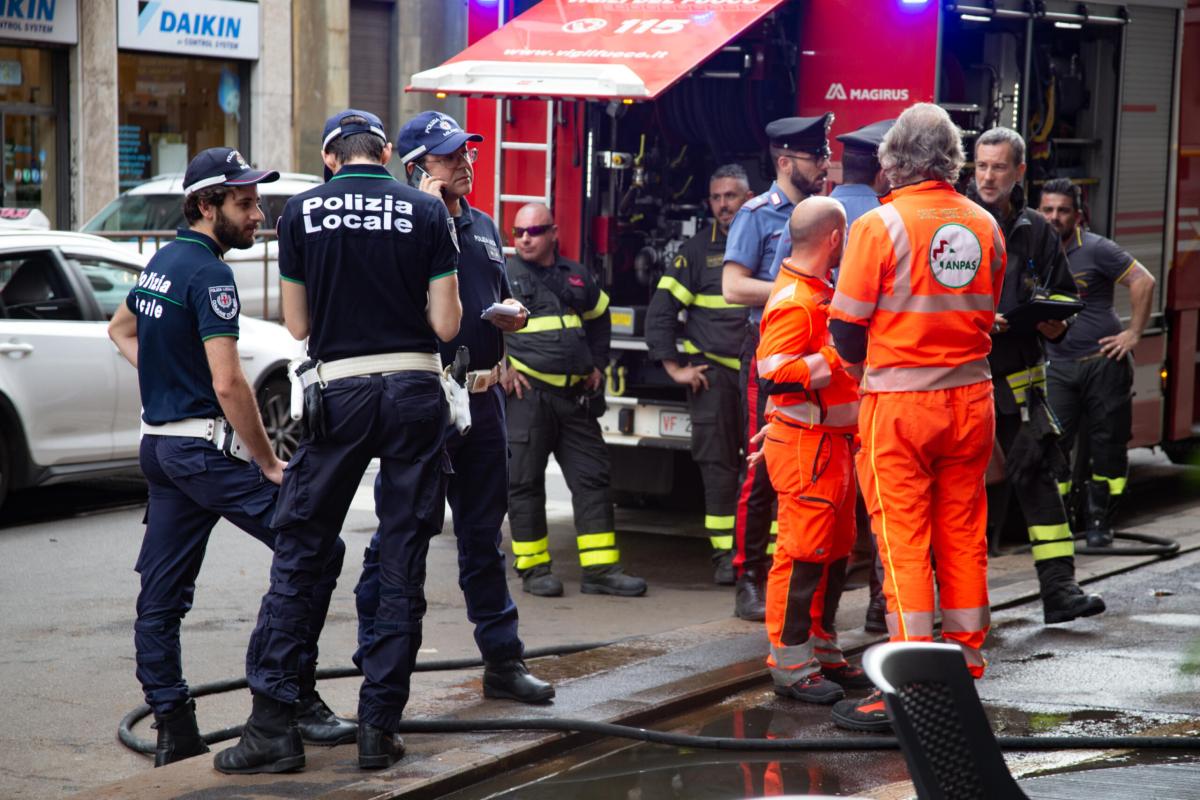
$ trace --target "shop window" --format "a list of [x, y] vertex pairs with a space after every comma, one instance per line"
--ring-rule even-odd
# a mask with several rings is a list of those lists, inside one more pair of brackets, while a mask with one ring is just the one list
[[34, 48], [0, 47], [0, 132], [3, 138], [3, 170], [0, 176], [0, 204], [6, 207], [41, 209], [51, 221], [57, 219], [57, 122], [54, 92], [54, 54], [51, 50]]

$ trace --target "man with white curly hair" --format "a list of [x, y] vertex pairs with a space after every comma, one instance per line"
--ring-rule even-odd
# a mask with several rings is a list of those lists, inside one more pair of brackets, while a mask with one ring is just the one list
[[[932, 641], [935, 609], [934, 564], [936, 568], [944, 640], [961, 645], [970, 673], [981, 677], [985, 664], [981, 650], [989, 628], [985, 481], [994, 433], [993, 392], [987, 355], [1006, 262], [1003, 237], [989, 212], [956, 192], [952, 185], [964, 163], [960, 131], [940, 107], [922, 102], [907, 109], [885, 137], [879, 151], [880, 163], [893, 189], [878, 208], [858, 218], [850, 233], [830, 313], [829, 328], [842, 361], [862, 374], [857, 469], [883, 566], [888, 628], [892, 641]], [[881, 694], [876, 691], [861, 699], [843, 699], [833, 707], [833, 721], [841, 727], [870, 731], [886, 730], [890, 724]]]

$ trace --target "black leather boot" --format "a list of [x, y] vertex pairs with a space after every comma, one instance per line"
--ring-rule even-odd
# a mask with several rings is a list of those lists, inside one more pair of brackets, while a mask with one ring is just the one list
[[754, 570], [746, 570], [738, 580], [736, 585], [735, 600], [735, 615], [744, 620], [760, 622], [765, 620], [765, 585]]
[[1087, 487], [1086, 520], [1086, 539], [1088, 547], [1099, 548], [1111, 547], [1113, 542], [1113, 534], [1111, 528], [1111, 499], [1109, 487], [1107, 481], [1099, 481], [1089, 480]]
[[718, 585], [729, 586], [734, 585], [736, 581], [736, 574], [733, 564], [733, 555], [732, 550], [714, 550], [712, 557], [714, 571], [713, 576], [714, 583]]
[[484, 696], [489, 698], [508, 699], [526, 703], [546, 703], [556, 695], [552, 685], [533, 676], [529, 672], [523, 660], [514, 659], [505, 661], [486, 663], [483, 679], [483, 688]]
[[1068, 622], [1077, 618], [1095, 615], [1104, 612], [1107, 606], [1099, 595], [1085, 593], [1076, 582], [1073, 557], [1064, 556], [1056, 558], [1046, 559], [1035, 563], [1038, 576], [1044, 612], [1044, 624]]
[[319, 746], [333, 746], [352, 743], [356, 740], [357, 730], [357, 722], [337, 717], [315, 690], [302, 694], [298, 702], [295, 722], [304, 743]]
[[357, 735], [359, 768], [364, 769], [380, 769], [387, 768], [403, 757], [405, 750], [403, 741], [400, 737], [365, 722], [359, 721]]
[[585, 594], [606, 594], [631, 597], [645, 595], [647, 588], [645, 580], [625, 573], [619, 564], [584, 567], [581, 587], [581, 592]]
[[871, 595], [865, 616], [864, 630], [869, 633], [884, 633], [888, 631], [886, 619], [886, 599], [882, 592]]
[[205, 744], [199, 731], [195, 715], [195, 702], [191, 699], [164, 715], [155, 715], [155, 722], [152, 727], [157, 728], [157, 741], [155, 753], [155, 767], [159, 767], [194, 756], [209, 752], [209, 748]]
[[522, 582], [523, 591], [537, 596], [548, 597], [557, 597], [562, 595], [564, 588], [562, 582], [552, 574], [549, 563], [537, 565], [519, 572]]
[[252, 712], [244, 727], [238, 744], [217, 754], [214, 759], [214, 767], [222, 773], [231, 774], [282, 773], [300, 770], [305, 766], [304, 746], [294, 720], [295, 707], [263, 695], [254, 694]]

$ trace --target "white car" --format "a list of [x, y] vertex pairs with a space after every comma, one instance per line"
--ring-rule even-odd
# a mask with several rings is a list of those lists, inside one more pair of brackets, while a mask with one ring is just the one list
[[[183, 216], [182, 172], [157, 176], [123, 193], [83, 225], [81, 231], [107, 236], [117, 232], [170, 231], [186, 226]], [[230, 250], [224, 258], [234, 271], [244, 314], [269, 319], [279, 319], [279, 284], [277, 243], [269, 238], [245, 250]], [[278, 181], [257, 184], [265, 219], [260, 230], [272, 232], [287, 200], [292, 196], [322, 183], [322, 177], [301, 173], [282, 173]], [[151, 254], [170, 238], [158, 240], [150, 238], [140, 242], [134, 238], [122, 237], [114, 241], [130, 251]]]
[[[102, 475], [137, 468], [140, 418], [140, 400], [136, 370], [121, 356], [107, 334], [107, 322], [126, 297], [150, 256], [140, 256], [99, 237], [67, 231], [0, 232], [0, 504], [8, 490]], [[299, 425], [290, 419], [290, 385], [286, 375], [287, 361], [303, 356], [304, 347], [278, 324], [242, 317], [239, 350], [246, 375], [256, 393], [267, 430], [278, 453], [286, 459], [298, 443]]]

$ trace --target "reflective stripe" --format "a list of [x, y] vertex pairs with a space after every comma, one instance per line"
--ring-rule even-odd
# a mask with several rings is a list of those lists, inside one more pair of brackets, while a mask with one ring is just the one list
[[544, 316], [530, 317], [525, 327], [515, 332], [523, 334], [582, 327], [582, 321], [579, 316], [572, 314], [558, 316]]
[[710, 536], [709, 539], [712, 546], [715, 550], [727, 551], [732, 549], [733, 545], [733, 537], [730, 533], [729, 535], [714, 536]]
[[757, 369], [760, 376], [768, 377], [772, 373], [785, 365], [802, 359], [808, 367], [810, 375], [808, 385], [809, 389], [820, 389], [825, 387], [831, 382], [832, 372], [828, 362], [822, 354], [818, 353], [806, 355], [785, 353], [773, 355], [757, 360]]
[[879, 206], [878, 212], [891, 241], [896, 264], [893, 285], [892, 296], [897, 299], [911, 295], [912, 251], [907, 229], [899, 212], [892, 203]]
[[525, 555], [533, 555], [539, 553], [546, 552], [548, 548], [548, 536], [534, 541], [520, 541], [513, 539], [512, 543], [513, 553], [518, 556]]
[[1070, 529], [1069, 524], [1064, 522], [1059, 524], [1049, 525], [1032, 525], [1028, 527], [1029, 537], [1032, 542], [1048, 542], [1072, 539], [1072, 533]]
[[731, 309], [744, 308], [744, 305], [729, 302], [724, 299], [723, 295], [697, 294], [694, 300], [694, 305], [698, 307], [713, 309]]
[[519, 570], [525, 570], [537, 565], [550, 562], [551, 558], [548, 551], [533, 555], [517, 556], [515, 560], [515, 568]]
[[585, 551], [580, 553], [580, 564], [584, 567], [613, 564], [619, 562], [619, 551], [615, 549], [602, 549], [604, 550]]
[[768, 303], [764, 306], [764, 310], [771, 308], [777, 304], [794, 296], [796, 288], [796, 283], [789, 283], [782, 288], [769, 298]]
[[690, 306], [695, 298], [695, 295], [676, 279], [672, 277], [664, 275], [660, 279], [655, 289], [665, 290], [668, 292], [684, 306]]
[[976, 311], [986, 311], [990, 312], [995, 310], [994, 297], [990, 294], [940, 294], [932, 295], [881, 296], [878, 303], [878, 308], [891, 312], [922, 313], [930, 313]]
[[1058, 482], [1057, 484], [1059, 493], [1061, 496], [1065, 496], [1069, 494], [1071, 490], [1072, 486], [1072, 481], [1067, 481], [1065, 482]]
[[814, 653], [814, 639], [810, 639], [802, 644], [786, 646], [776, 646], [772, 644], [770, 649], [772, 662], [771, 671], [774, 682], [781, 686], [790, 686], [806, 677], [819, 671], [819, 665]]
[[942, 628], [943, 634], [948, 632], [975, 633], [986, 630], [990, 623], [990, 609], [987, 605], [974, 608], [942, 609]]
[[543, 373], [533, 369], [509, 354], [509, 361], [514, 368], [521, 372], [551, 385], [562, 387], [571, 386], [586, 380], [588, 376], [582, 375], [567, 375]]
[[1034, 562], [1055, 558], [1073, 556], [1075, 552], [1074, 543], [1073, 539], [1045, 542], [1034, 542], [1031, 548]]
[[826, 407], [823, 418], [819, 405], [811, 403], [799, 403], [780, 406], [776, 406], [775, 410], [807, 426], [846, 427], [857, 426], [859, 414], [859, 400], [849, 402]]
[[1104, 476], [1093, 474], [1091, 479], [1096, 482], [1102, 482], [1107, 483], [1109, 490], [1111, 496], [1117, 496], [1122, 495], [1127, 483], [1127, 477], [1109, 478]]
[[773, 519], [771, 523], [769, 531], [770, 535], [777, 535], [779, 531], [778, 521]]
[[863, 391], [873, 392], [928, 391], [952, 388], [991, 380], [991, 372], [988, 362], [985, 358], [955, 366], [917, 367], [868, 367], [862, 382]]
[[609, 296], [602, 290], [595, 306], [589, 311], [583, 313], [583, 319], [587, 321], [593, 320], [603, 315], [608, 308], [609, 304]]
[[932, 611], [910, 612], [903, 613], [903, 620], [897, 613], [889, 611], [886, 615], [889, 636], [894, 640], [931, 639], [933, 634], [933, 627], [934, 615]]
[[736, 522], [736, 517], [733, 515], [710, 515], [706, 514], [704, 522], [705, 528], [711, 530], [730, 530], [734, 529]]
[[841, 649], [835, 639], [829, 639], [821, 636], [813, 635], [810, 641], [813, 645], [814, 653], [817, 659], [823, 667], [841, 667], [847, 663]]
[[682, 342], [684, 352], [693, 355], [697, 354], [702, 355], [716, 363], [731, 369], [740, 371], [741, 364], [739, 359], [734, 357], [722, 356], [706, 351], [702, 351], [691, 340], [685, 339]]
[[839, 310], [855, 321], [865, 324], [874, 313], [876, 305], [870, 302], [858, 300], [844, 294], [840, 291], [836, 291], [831, 302], [831, 308]]
[[577, 545], [580, 550], [596, 549], [606, 547], [614, 547], [616, 543], [615, 536], [615, 532], [602, 532], [604, 533], [584, 534], [577, 535]]
[[774, 555], [777, 549], [776, 541], [773, 539], [769, 541], [769, 542], [765, 551], [767, 555]]

